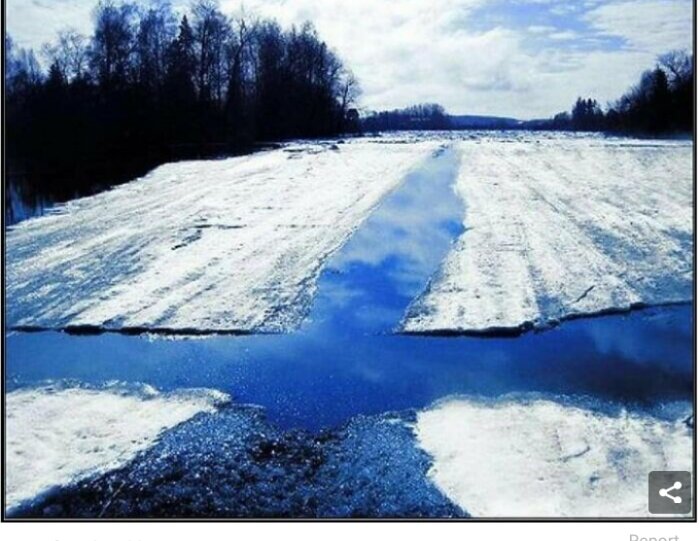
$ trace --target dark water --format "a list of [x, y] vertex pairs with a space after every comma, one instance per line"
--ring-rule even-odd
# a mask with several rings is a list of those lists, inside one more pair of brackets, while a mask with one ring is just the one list
[[198, 387], [219, 389], [230, 394], [236, 401], [264, 406], [271, 421], [282, 428], [299, 427], [313, 429], [338, 425], [357, 415], [424, 407], [447, 395], [462, 394], [495, 397], [511, 393], [534, 392], [554, 395], [581, 396], [639, 407], [651, 407], [664, 400], [692, 400], [692, 309], [691, 305], [648, 309], [627, 314], [570, 321], [545, 332], [513, 338], [447, 338], [392, 335], [412, 299], [420, 293], [461, 231], [462, 203], [451, 189], [458, 166], [458, 157], [448, 148], [407, 178], [330, 261], [320, 279], [317, 296], [308, 321], [299, 331], [286, 335], [173, 339], [106, 334], [97, 336], [74, 336], [53, 332], [8, 335], [7, 343], [7, 389], [53, 379], [73, 379], [97, 385], [111, 380], [147, 383], [163, 390]]

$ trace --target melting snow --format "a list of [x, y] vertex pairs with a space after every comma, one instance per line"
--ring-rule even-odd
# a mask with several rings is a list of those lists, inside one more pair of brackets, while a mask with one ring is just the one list
[[227, 396], [217, 391], [199, 390], [185, 390], [163, 394], [148, 386], [130, 387], [114, 384], [101, 389], [63, 386], [49, 386], [11, 391], [6, 396], [7, 447], [5, 480], [6, 484], [6, 504], [8, 509], [55, 486], [65, 485], [91, 475], [122, 466], [139, 452], [152, 445], [161, 432], [187, 420], [200, 412], [213, 411], [217, 405], [227, 400]]
[[543, 400], [494, 402], [488, 403], [455, 398], [419, 413], [416, 428], [418, 443], [435, 461], [428, 475], [450, 499], [475, 517], [642, 517], [648, 515], [648, 473], [655, 470], [693, 471], [693, 445], [691, 429], [681, 420], [672, 422], [625, 412], [609, 415]]

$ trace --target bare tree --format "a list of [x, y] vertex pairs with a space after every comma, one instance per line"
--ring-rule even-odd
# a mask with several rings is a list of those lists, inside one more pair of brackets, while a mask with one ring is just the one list
[[131, 61], [133, 49], [137, 11], [136, 5], [126, 3], [118, 5], [110, 0], [101, 0], [94, 11], [95, 25], [95, 30], [90, 51], [90, 64], [96, 78], [104, 88], [108, 89], [126, 84], [131, 74], [132, 65]]
[[343, 70], [339, 90], [341, 109], [344, 116], [347, 115], [348, 110], [354, 105], [355, 105], [361, 93], [361, 88], [357, 79], [351, 70]]
[[74, 29], [69, 28], [59, 32], [55, 44], [44, 44], [42, 48], [42, 55], [48, 60], [49, 64], [54, 65], [59, 69], [64, 80], [69, 81], [82, 77], [86, 74], [88, 66], [89, 56], [88, 42], [86, 37], [79, 33]]
[[17, 48], [9, 35], [5, 36], [5, 80], [7, 87], [7, 92], [10, 97], [26, 95], [35, 87], [43, 81], [43, 76], [40, 65], [32, 49]]
[[232, 36], [231, 22], [219, 9], [218, 2], [214, 0], [198, 0], [192, 8], [195, 43], [198, 60], [197, 90], [201, 101], [209, 101], [213, 99], [220, 102], [224, 96], [227, 79], [226, 51]]
[[177, 25], [175, 17], [170, 2], [162, 1], [154, 4], [141, 15], [136, 40], [136, 60], [139, 84], [153, 88], [157, 88], [164, 80], [167, 67], [167, 56], [168, 48], [175, 38]]
[[693, 66], [693, 59], [685, 50], [674, 50], [659, 56], [659, 67], [666, 72], [671, 87], [676, 87], [692, 78]]

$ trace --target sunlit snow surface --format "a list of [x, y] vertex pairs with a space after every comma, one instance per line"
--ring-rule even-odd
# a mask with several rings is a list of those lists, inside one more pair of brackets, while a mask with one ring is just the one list
[[[429, 475], [447, 496], [475, 517], [643, 517], [648, 515], [648, 474], [652, 471], [692, 471], [693, 461], [692, 431], [678, 411], [668, 420], [624, 411], [604, 412], [542, 399], [487, 401], [451, 399], [419, 413], [416, 428], [419, 445], [430, 454], [434, 462]], [[691, 404], [677, 406], [685, 410], [686, 420], [692, 409]]]
[[199, 412], [213, 412], [215, 407], [228, 399], [225, 394], [216, 391], [198, 390], [181, 390], [163, 394], [146, 385], [109, 385], [99, 388], [62, 384], [22, 389], [7, 393], [5, 405], [7, 440], [6, 469], [5, 473], [7, 509], [51, 488], [72, 483], [82, 478], [124, 465], [141, 451], [152, 445], [161, 432], [191, 418]]
[[300, 324], [313, 297], [315, 281], [327, 257], [343, 243], [389, 191], [396, 187], [411, 168], [422, 162], [438, 146], [435, 142], [384, 144], [360, 141], [338, 145], [305, 145], [225, 160], [175, 163], [161, 166], [144, 178], [98, 195], [73, 201], [40, 218], [22, 222], [7, 233], [7, 322], [10, 327], [35, 328], [90, 327], [109, 330], [150, 329], [185, 332], [271, 332], [292, 330]]
[[544, 326], [571, 317], [632, 308], [636, 306], [683, 302], [692, 300], [693, 247], [692, 243], [693, 151], [691, 142], [662, 142], [530, 134], [510, 137], [498, 136], [457, 142], [462, 164], [456, 188], [466, 204], [465, 231], [426, 291], [410, 308], [402, 329], [411, 332], [473, 332], [512, 331]]

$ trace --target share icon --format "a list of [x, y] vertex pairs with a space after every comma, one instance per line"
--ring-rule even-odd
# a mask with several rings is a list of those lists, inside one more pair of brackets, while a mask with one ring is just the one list
[[651, 514], [683, 515], [691, 513], [692, 509], [692, 477], [689, 471], [654, 471], [649, 474], [648, 494], [649, 510]]
[[671, 487], [667, 488], [663, 488], [659, 490], [659, 496], [671, 499], [675, 504], [681, 504], [683, 500], [681, 496], [674, 496], [669, 492], [680, 490], [683, 486], [680, 481], [676, 481]]

